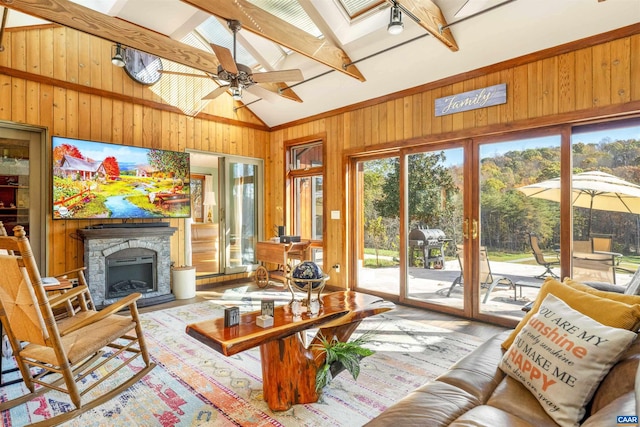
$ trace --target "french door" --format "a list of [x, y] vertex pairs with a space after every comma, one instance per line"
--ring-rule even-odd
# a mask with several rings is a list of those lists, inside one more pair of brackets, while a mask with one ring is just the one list
[[458, 254], [464, 243], [462, 232], [465, 186], [465, 175], [463, 171], [465, 149], [463, 143], [451, 145], [399, 151], [383, 156], [354, 160], [356, 205], [354, 210], [355, 242], [354, 251], [357, 255], [355, 269], [354, 286], [361, 291], [383, 294], [403, 302], [412, 302], [416, 304], [434, 304], [461, 314], [464, 308], [462, 275]]

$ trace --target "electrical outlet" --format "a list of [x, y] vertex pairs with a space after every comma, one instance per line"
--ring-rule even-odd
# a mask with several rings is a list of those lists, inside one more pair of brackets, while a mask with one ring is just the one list
[[71, 278], [73, 279], [68, 279], [70, 283], [71, 281], [72, 286], [78, 286], [79, 283], [77, 278]]
[[334, 263], [333, 268], [336, 272], [336, 273], [340, 273], [340, 264], [335, 264]]

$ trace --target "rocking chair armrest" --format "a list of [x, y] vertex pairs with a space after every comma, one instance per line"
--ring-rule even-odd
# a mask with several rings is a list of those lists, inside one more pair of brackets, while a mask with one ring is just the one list
[[87, 284], [84, 276], [84, 272], [87, 268], [84, 266], [82, 267], [76, 268], [65, 272], [54, 276], [56, 278], [63, 278], [67, 279], [68, 274], [69, 275], [76, 274], [80, 285], [85, 285]]
[[49, 304], [52, 308], [60, 305], [67, 302], [67, 301], [77, 297], [85, 292], [89, 291], [87, 286], [83, 285], [75, 287], [69, 290], [64, 293], [59, 294], [49, 300]]
[[66, 329], [61, 335], [65, 335], [97, 322], [114, 314], [126, 307], [129, 307], [136, 304], [136, 301], [143, 296], [139, 293], [133, 293], [128, 295], [90, 316]]

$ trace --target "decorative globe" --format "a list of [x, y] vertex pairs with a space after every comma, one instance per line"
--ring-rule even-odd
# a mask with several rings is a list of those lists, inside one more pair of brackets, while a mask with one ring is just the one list
[[[293, 278], [310, 280], [308, 279], [323, 279], [324, 274], [320, 268], [317, 264], [311, 261], [305, 261], [296, 265], [291, 275]], [[314, 289], [322, 284], [322, 280], [312, 282], [294, 281], [293, 282], [297, 287], [304, 288], [310, 283], [313, 289]]]

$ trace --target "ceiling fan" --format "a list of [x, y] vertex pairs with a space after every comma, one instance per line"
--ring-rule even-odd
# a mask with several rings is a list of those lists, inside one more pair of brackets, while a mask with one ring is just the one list
[[164, 70], [162, 74], [170, 74], [187, 75], [210, 78], [226, 82], [202, 98], [206, 100], [215, 99], [229, 89], [234, 100], [241, 100], [243, 89], [261, 98], [274, 99], [275, 94], [283, 96], [277, 85], [269, 83], [282, 83], [288, 81], [300, 81], [304, 79], [301, 70], [296, 69], [260, 72], [254, 72], [250, 67], [236, 62], [236, 35], [242, 24], [236, 20], [229, 20], [228, 25], [233, 34], [233, 54], [225, 47], [211, 43], [212, 48], [220, 63], [216, 73], [198, 74], [191, 74]]

